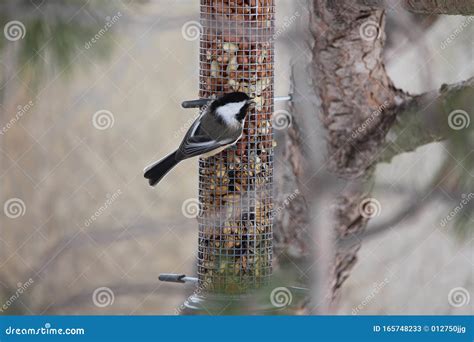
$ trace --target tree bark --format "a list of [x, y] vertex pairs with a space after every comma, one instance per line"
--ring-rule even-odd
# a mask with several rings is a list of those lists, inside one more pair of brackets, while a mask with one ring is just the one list
[[[329, 162], [328, 166], [331, 171], [345, 178], [360, 178], [373, 164], [373, 157], [379, 148], [385, 132], [394, 117], [385, 115], [384, 108], [400, 104], [408, 95], [395, 88], [386, 73], [382, 58], [385, 36], [384, 32], [385, 16], [382, 10], [375, 10], [362, 6], [358, 9], [346, 6], [345, 2], [321, 1], [315, 0], [311, 27], [315, 42], [313, 50], [313, 68], [314, 82], [321, 101], [321, 119], [328, 132]], [[351, 140], [352, 130], [374, 116], [370, 126], [379, 128], [379, 130], [366, 130]], [[381, 115], [373, 115], [379, 111]], [[369, 134], [372, 139], [366, 139]]]

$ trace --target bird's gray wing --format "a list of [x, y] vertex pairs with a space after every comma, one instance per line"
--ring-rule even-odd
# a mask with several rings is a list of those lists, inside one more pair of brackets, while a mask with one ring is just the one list
[[[225, 128], [218, 124], [215, 124], [213, 118], [210, 117], [208, 112], [205, 112], [197, 119], [193, 123], [186, 133], [184, 137], [183, 141], [179, 147], [180, 156], [184, 159], [193, 157], [210, 152], [221, 147], [232, 143], [236, 141], [239, 137], [228, 137], [226, 133]], [[212, 132], [214, 136], [211, 136]]]
[[200, 135], [202, 136], [196, 136], [190, 137], [182, 143], [179, 149], [180, 153], [182, 154], [184, 158], [188, 158], [207, 153], [221, 147], [229, 144], [233, 142], [233, 139], [222, 140], [218, 141], [212, 139], [207, 136]]

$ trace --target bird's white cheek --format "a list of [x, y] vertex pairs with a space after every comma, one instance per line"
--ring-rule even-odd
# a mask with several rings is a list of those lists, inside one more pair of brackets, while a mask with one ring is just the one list
[[236, 116], [239, 112], [241, 108], [245, 105], [245, 101], [241, 102], [233, 103], [230, 103], [225, 105], [217, 109], [217, 114], [223, 119], [226, 124], [231, 125], [240, 125], [240, 123], [236, 118]]

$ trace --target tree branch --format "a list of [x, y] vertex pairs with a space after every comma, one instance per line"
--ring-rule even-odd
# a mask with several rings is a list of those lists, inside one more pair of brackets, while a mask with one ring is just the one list
[[[459, 15], [470, 15], [474, 14], [474, 2], [471, 0], [402, 0], [400, 3], [401, 7], [410, 12], [424, 14], [436, 14]], [[384, 9], [389, 8], [387, 0], [358, 0], [358, 4], [375, 8]]]
[[[401, 153], [412, 151], [425, 144], [445, 140], [456, 131], [449, 127], [456, 124], [454, 116], [449, 119], [449, 114], [456, 110], [465, 111], [459, 115], [459, 119], [463, 119], [474, 122], [473, 117], [472, 108], [474, 108], [474, 77], [471, 78], [458, 83], [447, 85], [442, 85], [440, 89], [411, 97], [400, 105], [390, 109], [387, 111], [392, 113], [396, 118], [389, 130], [386, 138], [387, 146], [380, 158], [381, 162], [388, 162], [395, 156]], [[467, 129], [459, 131], [459, 134], [468, 133]]]

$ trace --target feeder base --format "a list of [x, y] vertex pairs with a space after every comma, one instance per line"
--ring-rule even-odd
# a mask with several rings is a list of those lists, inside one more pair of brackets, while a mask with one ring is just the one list
[[193, 294], [184, 302], [185, 309], [182, 313], [185, 315], [274, 315], [283, 309], [272, 306], [271, 303], [263, 303], [258, 300], [256, 296], [250, 295], [231, 296], [222, 294], [207, 294], [203, 295]]

